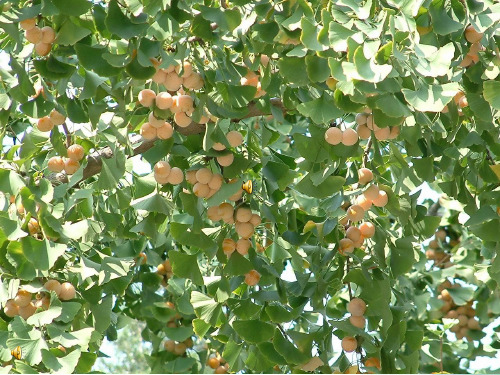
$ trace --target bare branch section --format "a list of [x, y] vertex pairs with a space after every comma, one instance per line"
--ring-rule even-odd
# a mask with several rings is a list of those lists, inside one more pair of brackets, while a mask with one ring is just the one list
[[[87, 158], [87, 166], [84, 168], [82, 181], [99, 173], [102, 168], [102, 158], [108, 159], [113, 157], [113, 152], [110, 147], [106, 147], [91, 154]], [[155, 140], [145, 141], [138, 135], [137, 138], [132, 140], [133, 154], [128, 156], [131, 157], [142, 154], [150, 149], [154, 146]], [[184, 135], [191, 135], [203, 133], [205, 132], [205, 125], [193, 122], [186, 128], [176, 127], [176, 131]], [[239, 120], [270, 114], [268, 113], [263, 113], [254, 103], [250, 103], [248, 108], [249, 112], [246, 116], [237, 120]], [[49, 179], [53, 183], [64, 183], [68, 182], [67, 175], [59, 173], [50, 175]], [[271, 105], [285, 112], [286, 110], [280, 99], [276, 98], [270, 99]]]

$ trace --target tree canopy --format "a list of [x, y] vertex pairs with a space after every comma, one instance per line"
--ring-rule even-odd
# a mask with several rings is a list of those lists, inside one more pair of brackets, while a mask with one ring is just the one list
[[[494, 357], [500, 345], [494, 320], [500, 316], [500, 50], [500, 2], [469, 0], [256, 0], [0, 0], [0, 305], [0, 373], [91, 373], [104, 338], [116, 341], [117, 331], [132, 319], [144, 322], [141, 339], [152, 344], [146, 359], [153, 373], [393, 373], [470, 372], [470, 362], [480, 356]], [[425, 184], [441, 196], [434, 202], [421, 193]]]

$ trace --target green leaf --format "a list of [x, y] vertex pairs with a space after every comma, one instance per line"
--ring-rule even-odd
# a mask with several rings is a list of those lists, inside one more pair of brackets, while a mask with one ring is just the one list
[[356, 32], [350, 29], [346, 28], [340, 24], [336, 22], [331, 22], [329, 25], [329, 36], [330, 44], [333, 49], [338, 52], [347, 52], [347, 41], [349, 37], [353, 36]]
[[454, 303], [459, 306], [465, 305], [469, 301], [473, 299], [474, 293], [474, 289], [473, 289], [469, 287], [459, 287], [457, 288], [451, 288], [447, 289], [452, 298]]
[[217, 82], [216, 87], [218, 92], [222, 97], [227, 104], [228, 102], [231, 106], [240, 107], [245, 107], [254, 97], [256, 92], [256, 88], [252, 86], [232, 85], [222, 82]]
[[232, 326], [236, 332], [241, 338], [247, 342], [256, 344], [269, 341], [273, 336], [275, 330], [274, 326], [268, 323], [257, 320], [236, 320], [232, 322]]
[[244, 257], [235, 251], [230, 257], [224, 269], [224, 273], [228, 275], [234, 276], [243, 275], [247, 273], [254, 268], [249, 260]]
[[354, 63], [347, 62], [343, 62], [342, 65], [345, 75], [350, 79], [364, 80], [368, 82], [377, 83], [382, 81], [392, 72], [392, 66], [387, 64], [381, 65], [376, 63], [375, 57], [368, 59], [365, 56], [363, 50], [363, 46], [359, 46], [354, 53]]
[[125, 172], [125, 167], [126, 157], [123, 151], [115, 150], [114, 154], [110, 159], [105, 158], [101, 158], [102, 168], [99, 174], [99, 178], [97, 184], [98, 189], [105, 190], [113, 189], [118, 185], [119, 181], [123, 176]]
[[44, 349], [42, 351], [42, 359], [44, 364], [50, 369], [57, 373], [65, 373], [69, 374], [73, 372], [77, 365], [80, 357], [81, 351], [82, 350], [78, 349], [74, 350], [65, 356], [60, 358], [56, 357], [51, 351]]
[[243, 179], [239, 178], [235, 183], [227, 184], [223, 184], [219, 191], [207, 200], [207, 206], [209, 207], [217, 205], [225, 201], [230, 197], [236, 193], [241, 189], [243, 183]]
[[185, 278], [189, 279], [199, 286], [204, 284], [197, 260], [197, 255], [191, 255], [187, 254], [177, 251], [169, 251], [168, 255], [172, 265], [173, 272], [176, 276]]
[[305, 59], [296, 57], [283, 57], [278, 61], [278, 65], [280, 70], [280, 74], [288, 81], [296, 84], [300, 86], [307, 85], [309, 81], [307, 74], [307, 67], [305, 63]]
[[193, 327], [193, 330], [196, 334], [197, 335], [201, 337], [205, 336], [211, 327], [211, 325], [204, 321], [204, 320], [196, 318], [197, 319], [193, 319], [192, 323]]
[[14, 241], [18, 240], [23, 237], [26, 237], [28, 234], [21, 229], [17, 221], [11, 220], [4, 216], [0, 216], [0, 233], [3, 233], [4, 237], [5, 235], [9, 241]]
[[148, 27], [148, 23], [140, 23], [134, 22], [129, 18], [122, 13], [119, 6], [115, 0], [112, 0], [108, 6], [108, 12], [105, 21], [106, 25], [111, 32], [126, 40], [136, 37], [141, 36], [145, 32]]
[[79, 62], [85, 69], [94, 71], [94, 72], [103, 77], [116, 75], [120, 73], [121, 69], [112, 66], [103, 58], [103, 54], [109, 53], [108, 49], [104, 47], [94, 47], [79, 43], [75, 44], [75, 48]]
[[300, 39], [304, 46], [310, 50], [318, 51], [322, 51], [327, 49], [328, 47], [321, 44], [318, 39], [319, 29], [316, 25], [312, 23], [310, 19], [306, 17], [302, 17], [301, 21], [301, 25], [302, 31]]
[[211, 298], [197, 291], [191, 292], [191, 297], [190, 301], [195, 311], [197, 316], [204, 321], [211, 324], [213, 326], [217, 325], [218, 320], [220, 315], [222, 311], [221, 304], [220, 304]]
[[494, 108], [498, 110], [500, 110], [500, 81], [488, 80], [483, 83], [483, 91], [484, 99]]
[[391, 253], [390, 265], [393, 275], [395, 278], [408, 272], [412, 267], [415, 261], [414, 251], [412, 241], [413, 237], [405, 237], [405, 238], [396, 239], [395, 246], [391, 246]]
[[297, 110], [304, 116], [309, 117], [317, 124], [328, 124], [331, 120], [342, 116], [344, 113], [343, 111], [336, 107], [335, 103], [332, 97], [325, 92], [321, 97], [301, 104], [297, 106]]
[[332, 196], [337, 192], [341, 191], [346, 181], [344, 177], [338, 176], [329, 176], [322, 182], [319, 185], [315, 186], [311, 179], [310, 174], [307, 174], [295, 187], [295, 189], [303, 194], [313, 197], [321, 199]]
[[137, 210], [143, 210], [149, 212], [155, 212], [162, 213], [166, 215], [170, 214], [170, 207], [166, 198], [162, 196], [155, 192], [135, 200], [130, 203], [133, 208]]
[[444, 107], [447, 104], [451, 101], [458, 91], [459, 87], [457, 83], [448, 83], [441, 85], [422, 85], [420, 89], [416, 91], [409, 90], [404, 88], [401, 90], [406, 99], [416, 110], [424, 112], [440, 112]]
[[175, 240], [179, 243], [187, 246], [191, 246], [199, 248], [209, 252], [212, 257], [216, 250], [217, 246], [213, 240], [209, 238], [206, 234], [201, 231], [194, 232], [191, 225], [184, 224], [175, 222], [170, 222], [170, 233]]
[[446, 75], [448, 72], [455, 53], [455, 46], [451, 42], [438, 49], [433, 46], [420, 44], [415, 46], [416, 56], [415, 54], [414, 60], [416, 65], [415, 69], [423, 76], [436, 77]]
[[92, 2], [87, 0], [51, 0], [53, 4], [57, 7], [60, 13], [71, 16], [79, 16], [85, 13], [92, 8]]
[[112, 294], [108, 296], [103, 298], [99, 303], [90, 305], [90, 309], [92, 313], [94, 320], [94, 326], [96, 330], [102, 333], [105, 332], [111, 323], [111, 318], [113, 303], [113, 299]]
[[312, 82], [325, 82], [330, 75], [330, 70], [327, 59], [319, 57], [315, 55], [306, 56], [306, 60], [307, 72], [309, 77]]
[[277, 353], [283, 357], [287, 362], [296, 365], [306, 363], [310, 358], [299, 350], [296, 346], [283, 336], [283, 335], [277, 328], [274, 332], [274, 336], [272, 342]]
[[58, 32], [56, 39], [54, 43], [61, 45], [73, 45], [91, 33], [91, 30], [88, 29], [75, 24], [68, 18], [62, 25]]
[[456, 21], [450, 17], [447, 13], [445, 3], [447, 2], [444, 0], [433, 0], [429, 6], [429, 12], [432, 19], [432, 25], [434, 32], [440, 35], [446, 35], [457, 31], [463, 29], [462, 23]]
[[277, 323], [282, 323], [291, 321], [294, 317], [294, 315], [289, 311], [283, 307], [279, 305], [270, 305], [265, 308], [266, 312], [272, 322]]
[[62, 309], [61, 303], [55, 295], [51, 294], [50, 306], [47, 310], [36, 313], [27, 319], [28, 324], [38, 327], [44, 326], [50, 324], [57, 318], [61, 315]]
[[470, 228], [473, 233], [480, 238], [485, 241], [492, 241], [497, 242], [499, 241], [498, 234], [500, 231], [500, 219], [495, 219], [480, 224], [471, 226]]
[[41, 336], [40, 331], [31, 331], [29, 334], [29, 338], [11, 338], [7, 340], [7, 345], [10, 350], [12, 350], [19, 346], [21, 347], [23, 355], [23, 361], [26, 361], [30, 365], [38, 365], [42, 360], [41, 350], [45, 349], [49, 349], [45, 341]]

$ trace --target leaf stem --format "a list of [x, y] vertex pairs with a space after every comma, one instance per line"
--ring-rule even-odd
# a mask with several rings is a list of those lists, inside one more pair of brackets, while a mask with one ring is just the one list
[[366, 145], [365, 150], [363, 154], [362, 166], [365, 168], [368, 162], [368, 158], [369, 154], [372, 144], [372, 137], [370, 137]]

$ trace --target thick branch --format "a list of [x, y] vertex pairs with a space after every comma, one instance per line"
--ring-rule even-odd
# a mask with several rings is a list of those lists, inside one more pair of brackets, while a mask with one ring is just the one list
[[[87, 165], [83, 171], [83, 176], [82, 181], [99, 173], [102, 168], [102, 158], [111, 159], [114, 153], [110, 147], [106, 147], [91, 154], [87, 158]], [[145, 141], [139, 136], [138, 136], [132, 140], [133, 154], [128, 157], [131, 157], [142, 154], [150, 149], [154, 146], [155, 140]], [[184, 135], [191, 135], [203, 133], [205, 132], [205, 125], [193, 122], [186, 128], [176, 127], [176, 131]], [[268, 113], [263, 113], [253, 102], [248, 105], [248, 114], [237, 120], [270, 114]], [[51, 182], [56, 184], [68, 182], [68, 176], [62, 173], [52, 174], [48, 177]], [[287, 111], [279, 98], [272, 98], [270, 101], [272, 106], [279, 108], [283, 112]]]

